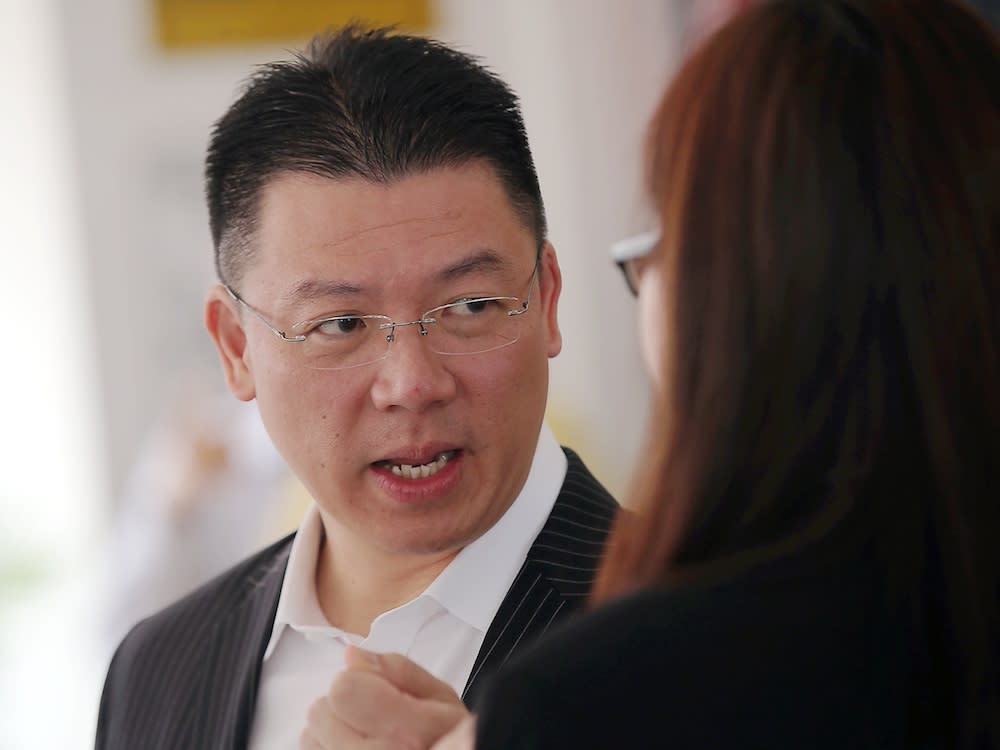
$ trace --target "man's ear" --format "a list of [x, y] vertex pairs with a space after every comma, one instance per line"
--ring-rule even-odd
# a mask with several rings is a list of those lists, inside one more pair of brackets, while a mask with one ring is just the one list
[[204, 321], [205, 325], [217, 348], [228, 387], [237, 398], [244, 401], [252, 400], [255, 396], [255, 388], [252, 373], [245, 360], [246, 337], [237, 303], [230, 296], [222, 285], [217, 285], [209, 291], [206, 301]]
[[554, 247], [547, 241], [543, 248], [539, 271], [539, 292], [544, 323], [546, 329], [547, 351], [549, 358], [554, 357], [561, 351], [562, 345], [561, 332], [558, 323], [558, 303], [562, 286], [561, 272]]

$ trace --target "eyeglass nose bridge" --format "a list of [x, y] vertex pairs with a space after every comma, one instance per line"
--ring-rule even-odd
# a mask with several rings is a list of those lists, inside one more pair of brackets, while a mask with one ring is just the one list
[[389, 333], [386, 336], [386, 341], [390, 343], [394, 342], [397, 328], [415, 325], [419, 326], [420, 335], [425, 337], [428, 333], [427, 324], [436, 324], [436, 318], [422, 318], [406, 322], [391, 322], [383, 323], [379, 325], [379, 330], [389, 329]]

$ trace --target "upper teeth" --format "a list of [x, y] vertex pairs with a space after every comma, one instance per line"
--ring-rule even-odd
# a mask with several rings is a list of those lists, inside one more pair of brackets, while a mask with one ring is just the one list
[[442, 469], [448, 462], [450, 457], [449, 453], [440, 453], [437, 458], [429, 463], [418, 465], [405, 465], [391, 464], [390, 468], [393, 474], [409, 479], [418, 479], [432, 476]]

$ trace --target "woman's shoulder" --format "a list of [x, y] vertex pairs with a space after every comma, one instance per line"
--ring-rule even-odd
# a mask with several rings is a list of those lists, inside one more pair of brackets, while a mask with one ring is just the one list
[[853, 645], [888, 635], [894, 620], [893, 606], [886, 594], [882, 576], [874, 565], [861, 560], [840, 565], [796, 570], [788, 564], [761, 573], [757, 571], [710, 583], [692, 583], [643, 591], [609, 603], [567, 623], [545, 648], [575, 648], [577, 638], [593, 644], [610, 640], [622, 647], [624, 634], [629, 648], [649, 648], [665, 658], [684, 659], [701, 645], [735, 659], [759, 639], [777, 649], [812, 648], [819, 643]]
[[[641, 747], [658, 726], [670, 726], [670, 745], [726, 743], [730, 747], [765, 742], [765, 746], [856, 746], [859, 739], [879, 747], [892, 747], [891, 730], [903, 721], [906, 644], [900, 639], [879, 587], [862, 565], [842, 569], [805, 575], [749, 576], [709, 586], [693, 586], [647, 591], [610, 603], [556, 630], [502, 673], [486, 699], [483, 732], [489, 732], [496, 710], [520, 724], [519, 736], [530, 737], [536, 719], [550, 732], [561, 725], [573, 728], [575, 740], [621, 741], [626, 730], [630, 747]], [[549, 736], [544, 741], [558, 748], [564, 738]], [[731, 744], [739, 736], [747, 743]]]

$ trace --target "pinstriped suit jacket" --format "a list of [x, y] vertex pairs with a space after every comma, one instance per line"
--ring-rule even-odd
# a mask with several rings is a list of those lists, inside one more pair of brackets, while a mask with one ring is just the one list
[[[137, 625], [119, 646], [110, 666], [100, 705], [96, 750], [243, 750], [248, 742], [264, 651], [269, 640], [291, 543], [291, 535], [251, 557], [163, 611]], [[487, 633], [462, 698], [471, 705], [489, 675], [553, 624], [580, 608], [591, 587], [607, 533], [619, 506], [571, 450], [565, 449], [569, 462], [565, 481], [548, 520], [537, 537]]]

